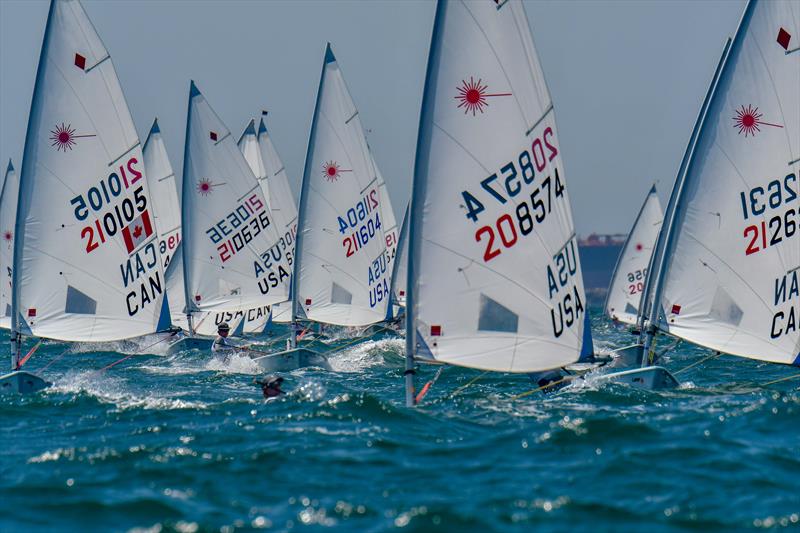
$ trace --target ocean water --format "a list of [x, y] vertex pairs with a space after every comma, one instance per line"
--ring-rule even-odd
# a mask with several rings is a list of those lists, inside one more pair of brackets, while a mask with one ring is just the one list
[[[236, 360], [226, 367], [199, 352], [135, 356], [102, 373], [97, 370], [137, 350], [127, 342], [99, 347], [45, 343], [28, 364], [32, 371], [50, 364], [44, 373], [56, 386], [37, 395], [1, 397], [0, 531], [386, 531], [738, 531], [768, 529], [800, 531], [800, 380], [763, 384], [800, 370], [722, 356], [677, 374], [684, 384], [678, 391], [650, 392], [588, 381], [548, 395], [513, 396], [533, 388], [525, 376], [493, 374], [447, 367], [418, 409], [403, 408], [402, 339], [361, 343], [332, 355], [333, 372], [308, 368], [285, 375], [287, 395], [267, 402], [251, 381], [259, 373], [248, 360]], [[630, 336], [596, 315], [592, 324], [599, 352], [627, 344]], [[676, 372], [710, 353], [683, 343], [666, 357], [665, 366]], [[421, 367], [418, 386], [434, 376], [436, 368]]]

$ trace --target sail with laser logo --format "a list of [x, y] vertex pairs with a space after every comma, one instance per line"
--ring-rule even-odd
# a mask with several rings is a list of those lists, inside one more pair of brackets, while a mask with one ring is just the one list
[[190, 87], [182, 191], [183, 260], [187, 307], [190, 312], [200, 311], [236, 313], [287, 300], [290, 267], [280, 252], [279, 238], [274, 219], [260, 185], [230, 133], [193, 82]]
[[410, 224], [407, 309], [407, 352], [417, 357], [493, 371], [530, 372], [556, 368], [578, 360], [584, 340], [585, 298], [561, 146], [558, 140], [553, 105], [533, 43], [523, 5], [517, 0], [493, 2], [440, 1], [437, 6], [419, 129]]
[[658, 326], [661, 330], [704, 347], [734, 355], [778, 363], [799, 364], [800, 334], [797, 329], [799, 292], [800, 240], [798, 233], [800, 202], [800, 45], [800, 4], [790, 0], [750, 1], [747, 6], [713, 92], [686, 173], [674, 214], [672, 232], [666, 246], [665, 263], [659, 274], [662, 291]]
[[157, 328], [165, 286], [163, 270], [154, 224], [153, 205], [146, 178], [141, 146], [110, 56], [77, 0], [56, 0], [51, 3], [32, 102], [20, 179], [20, 192], [15, 234], [13, 318], [15, 330], [24, 334], [70, 341], [104, 341], [128, 338], [153, 333]]
[[654, 184], [648, 194], [635, 220], [632, 228], [621, 251], [612, 276], [604, 308], [607, 315], [614, 320], [635, 326], [639, 312], [639, 308], [651, 258], [663, 221], [663, 212]]
[[9, 160], [0, 196], [0, 328], [9, 330], [11, 326], [12, 286], [13, 247], [19, 187], [19, 179], [10, 159]]
[[295, 303], [309, 320], [348, 326], [361, 326], [380, 322], [387, 317], [390, 277], [385, 232], [384, 206], [388, 205], [381, 192], [379, 175], [366, 141], [358, 112], [347, 88], [339, 65], [329, 45], [327, 45], [307, 153], [300, 204], [294, 285]]

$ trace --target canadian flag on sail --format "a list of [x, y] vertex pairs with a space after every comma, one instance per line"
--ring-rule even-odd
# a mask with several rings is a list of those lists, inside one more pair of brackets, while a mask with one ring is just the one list
[[121, 230], [128, 253], [132, 253], [140, 244], [144, 242], [153, 234], [153, 230], [148, 210], [145, 210], [127, 226]]

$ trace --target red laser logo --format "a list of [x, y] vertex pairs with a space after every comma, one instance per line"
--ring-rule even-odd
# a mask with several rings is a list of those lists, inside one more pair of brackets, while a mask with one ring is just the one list
[[457, 88], [459, 94], [453, 97], [459, 101], [458, 108], [464, 108], [465, 115], [470, 112], [475, 116], [477, 111], [483, 112], [488, 105], [487, 98], [505, 96], [511, 96], [512, 93], [502, 93], [488, 94], [486, 91], [488, 86], [482, 83], [481, 79], [476, 81], [471, 76], [469, 82], [462, 80], [462, 85]]
[[203, 179], [198, 182], [197, 187], [197, 191], [204, 197], [209, 195], [212, 191], [215, 185], [208, 179]]
[[332, 182], [337, 181], [340, 176], [341, 172], [350, 172], [353, 170], [345, 169], [341, 169], [339, 164], [335, 161], [328, 161], [323, 164], [323, 170], [322, 174], [327, 181]]
[[56, 147], [57, 151], [67, 151], [67, 149], [71, 150], [76, 144], [75, 138], [93, 137], [96, 135], [75, 135], [75, 129], [70, 126], [72, 125], [66, 125], [62, 122], [61, 126], [57, 125], [50, 131], [51, 135], [49, 138], [52, 142], [51, 146]]
[[743, 105], [736, 111], [736, 115], [732, 118], [734, 122], [734, 127], [737, 128], [740, 135], [744, 132], [745, 136], [755, 136], [756, 133], [761, 131], [760, 126], [770, 126], [780, 128], [784, 127], [781, 125], [768, 123], [761, 120], [763, 114], [759, 112], [757, 107], [750, 105], [746, 107]]

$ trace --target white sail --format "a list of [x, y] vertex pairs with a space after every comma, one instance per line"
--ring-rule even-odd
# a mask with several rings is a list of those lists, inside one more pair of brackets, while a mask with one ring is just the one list
[[613, 273], [605, 305], [605, 312], [611, 319], [630, 325], [636, 324], [643, 290], [646, 282], [648, 267], [663, 220], [663, 211], [654, 185], [650, 190], [639, 212], [623, 247]]
[[281, 249], [273, 217], [257, 179], [227, 129], [192, 81], [190, 89], [182, 189], [183, 261], [187, 306], [191, 312], [202, 311], [235, 313], [288, 299], [289, 271], [284, 253]]
[[583, 341], [585, 298], [561, 149], [556, 132], [553, 106], [535, 50], [523, 6], [518, 0], [495, 2], [440, 1], [437, 6], [419, 131], [410, 224], [407, 352], [457, 365], [497, 371], [528, 372], [555, 368], [578, 360]]
[[373, 157], [372, 163], [378, 181], [379, 193], [381, 200], [381, 211], [383, 231], [386, 244], [387, 256], [388, 260], [387, 267], [390, 272], [393, 270], [397, 252], [397, 248], [399, 240], [399, 233], [400, 229], [397, 224], [396, 218], [385, 181]]
[[358, 113], [345, 84], [340, 68], [328, 44], [325, 56], [307, 153], [301, 198], [296, 258], [295, 297], [307, 318], [315, 321], [341, 325], [356, 326], [378, 323], [386, 318], [389, 299], [390, 271], [388, 267], [383, 215], [384, 199], [381, 194], [376, 167], [368, 148]]
[[[289, 247], [293, 254], [297, 230], [298, 212], [297, 205], [288, 180], [286, 169], [275, 147], [265, 124], [266, 113], [262, 113], [257, 134], [257, 138], [262, 160], [269, 177], [268, 182], [270, 207], [273, 207], [278, 225], [283, 228], [281, 235], [283, 242]], [[290, 302], [275, 304], [272, 308], [272, 322], [287, 323], [291, 321], [292, 306]]]
[[[289, 267], [293, 264], [294, 245], [297, 223], [297, 212], [284, 167], [268, 135], [262, 117], [258, 134], [255, 128], [255, 122], [251, 119], [237, 143], [260, 185], [274, 218], [275, 224], [279, 234], [279, 244]], [[287, 301], [270, 306], [247, 310], [244, 333], [259, 333], [264, 330], [274, 310], [282, 305], [282, 316], [284, 322], [291, 321], [291, 304]]]
[[749, 2], [708, 106], [677, 202], [672, 230], [665, 253], [666, 264], [660, 273], [663, 290], [659, 328], [693, 343], [730, 354], [778, 363], [799, 364], [798, 301], [798, 268], [800, 264], [800, 239], [798, 235], [800, 148], [800, 4], [792, 0], [753, 1]]
[[[165, 271], [167, 294], [170, 312], [171, 324], [189, 332], [189, 326], [185, 301], [185, 292], [183, 266], [183, 246], [181, 242], [174, 253]], [[195, 311], [191, 312], [193, 318], [192, 331], [195, 335], [206, 336], [217, 336], [217, 325], [223, 322], [227, 322], [233, 332], [237, 330], [240, 320], [243, 316], [242, 312], [234, 313], [224, 311], [214, 312]]]
[[155, 227], [158, 234], [160, 251], [164, 268], [166, 269], [181, 240], [181, 219], [179, 192], [175, 175], [168, 156], [158, 123], [157, 118], [153, 123], [143, 148], [144, 162], [153, 202]]
[[109, 54], [77, 0], [56, 0], [51, 3], [36, 80], [22, 164], [14, 257], [14, 324], [22, 333], [70, 341], [106, 341], [139, 336], [156, 331], [164, 290], [164, 280], [140, 143]]
[[9, 159], [0, 196], [0, 328], [7, 329], [11, 328], [12, 284], [13, 248], [19, 186], [19, 179], [10, 159]]

